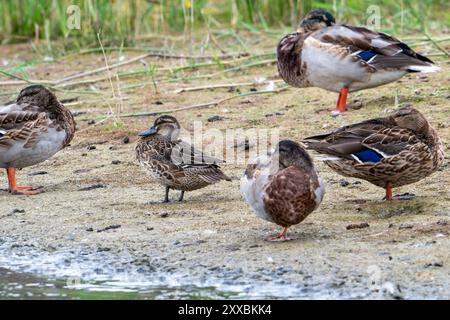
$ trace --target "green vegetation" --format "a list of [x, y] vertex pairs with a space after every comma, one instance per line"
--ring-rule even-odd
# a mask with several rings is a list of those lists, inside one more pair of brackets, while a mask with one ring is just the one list
[[[146, 37], [168, 35], [191, 37], [194, 30], [213, 30], [218, 36], [231, 30], [246, 30], [254, 33], [261, 32], [270, 32], [270, 28], [292, 28], [304, 14], [313, 8], [324, 8], [334, 13], [338, 20], [356, 24], [365, 24], [371, 14], [369, 6], [378, 5], [380, 9], [382, 30], [401, 33], [427, 30], [431, 32], [438, 31], [450, 25], [450, 3], [446, 0], [390, 0], [386, 1], [342, 0], [313, 1], [287, 0], [146, 0], [124, 1], [99, 0], [3, 0], [0, 3], [0, 43], [20, 42], [32, 39], [49, 41], [62, 39], [66, 46], [97, 45], [96, 33], [101, 32], [108, 41], [116, 45], [131, 44]], [[67, 8], [73, 4], [80, 7], [81, 30], [70, 30], [67, 26]]]

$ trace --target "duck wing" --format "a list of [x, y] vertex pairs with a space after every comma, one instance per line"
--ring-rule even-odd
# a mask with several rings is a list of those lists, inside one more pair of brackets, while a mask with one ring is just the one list
[[15, 144], [23, 144], [23, 148], [32, 148], [39, 140], [39, 136], [43, 133], [47, 132], [50, 124], [50, 120], [46, 112], [42, 112], [36, 107], [13, 104], [1, 107], [0, 108], [0, 151], [4, 151], [10, 148]]
[[206, 182], [211, 184], [223, 180], [231, 181], [232, 180], [220, 170], [219, 163], [223, 163], [226, 161], [210, 156], [206, 155], [201, 151], [195, 148], [191, 145], [183, 141], [182, 140], [171, 142], [170, 160], [178, 169], [180, 175], [182, 174], [187, 177], [191, 176], [195, 176], [199, 177]]
[[193, 146], [188, 143], [181, 140], [176, 141], [170, 141], [170, 148], [165, 149], [170, 152], [169, 157], [175, 164], [193, 164], [197, 165], [209, 164], [213, 164], [217, 165], [225, 162], [224, 160], [220, 159], [207, 155]]
[[433, 65], [433, 61], [413, 51], [410, 47], [400, 40], [385, 33], [377, 32], [361, 27], [357, 27], [345, 25], [338, 25], [329, 27], [313, 32], [310, 36], [324, 43], [329, 43], [338, 46], [345, 47], [352, 56], [358, 61], [377, 70], [384, 69], [396, 69], [405, 70], [409, 72], [417, 72], [421, 71], [428, 72], [437, 71], [439, 68]]
[[371, 162], [375, 163], [380, 161], [385, 158], [395, 155], [408, 148], [419, 141], [415, 134], [410, 130], [397, 127], [391, 122], [389, 118], [380, 118], [366, 121], [352, 125], [343, 127], [333, 132], [327, 134], [309, 137], [302, 141], [308, 148], [320, 153], [340, 158], [356, 160], [362, 163]]

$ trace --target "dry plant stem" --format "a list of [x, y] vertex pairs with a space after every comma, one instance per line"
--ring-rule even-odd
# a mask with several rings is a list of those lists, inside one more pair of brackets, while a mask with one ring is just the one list
[[[174, 93], [177, 93], [188, 92], [206, 90], [210, 89], [223, 88], [237, 87], [252, 86], [257, 86], [266, 85], [269, 83], [266, 81], [260, 83], [250, 82], [237, 83], [221, 84], [209, 85], [193, 87], [183, 88], [175, 90]], [[273, 80], [274, 83], [282, 83], [285, 81], [281, 80]]]
[[425, 31], [425, 36], [431, 41], [434, 46], [448, 57], [450, 57], [450, 56], [449, 52], [436, 41], [426, 32]]
[[[192, 56], [171, 55], [151, 53], [147, 53], [131, 59], [113, 64], [109, 66], [106, 66], [92, 70], [80, 73], [70, 76], [64, 78], [56, 81], [55, 84], [56, 85], [72, 80], [88, 76], [99, 73], [105, 71], [113, 69], [126, 65], [134, 63], [146, 58], [151, 57], [156, 57], [154, 56], [161, 57], [171, 58], [188, 59], [194, 59], [194, 57]], [[221, 59], [237, 57], [248, 56], [248, 53], [240, 53], [237, 55], [224, 55], [216, 57], [212, 56], [206, 57], [205, 56], [195, 57], [198, 59], [208, 59], [219, 58]]]
[[[139, 56], [130, 60], [121, 62], [121, 65], [116, 64], [106, 67], [99, 68], [68, 77], [59, 80], [51, 81], [24, 79], [0, 70], [1, 73], [18, 81], [10, 81], [0, 82], [0, 85], [6, 86], [23, 85], [24, 83], [41, 84], [56, 87], [69, 87], [88, 84], [102, 81], [109, 80], [109, 75], [104, 76], [91, 79], [87, 79], [79, 81], [67, 82], [67, 81], [82, 77], [86, 77], [103, 71], [107, 71], [114, 68], [122, 66], [129, 63], [135, 62], [143, 56]], [[264, 53], [253, 55], [242, 53], [239, 54], [234, 54], [224, 55], [216, 57], [212, 56], [203, 56], [200, 58], [223, 59], [235, 57], [236, 58], [230, 61], [221, 61], [222, 65], [232, 64], [250, 59], [273, 55], [273, 53]], [[160, 68], [156, 71], [166, 71], [173, 72], [189, 68], [210, 67], [215, 65], [205, 63], [203, 64], [189, 65], [173, 68]], [[119, 77], [138, 75], [147, 73], [147, 69], [138, 71], [119, 73]], [[189, 56], [177, 56], [180, 57], [186, 58]], [[230, 70], [235, 70], [232, 67]], [[233, 67], [238, 69], [239, 67]]]
[[284, 87], [274, 90], [270, 90], [240, 94], [225, 98], [205, 103], [186, 106], [170, 110], [166, 110], [154, 112], [135, 113], [133, 114], [120, 115], [120, 117], [134, 117], [151, 116], [155, 116], [161, 114], [171, 113], [181, 111], [193, 109], [199, 109], [208, 107], [212, 106], [216, 106], [224, 102], [237, 98], [254, 95], [264, 94], [277, 93], [285, 91], [289, 89], [289, 87]]
[[98, 68], [93, 70], [87, 71], [70, 76], [66, 77], [55, 82], [55, 86], [56, 85], [72, 80], [88, 76], [99, 73], [104, 71], [108, 71], [115, 68], [137, 62], [142, 59], [144, 59], [150, 56], [152, 54], [146, 53], [148, 54], [141, 55], [128, 60], [116, 63], [109, 66], [108, 65], [103, 67]]

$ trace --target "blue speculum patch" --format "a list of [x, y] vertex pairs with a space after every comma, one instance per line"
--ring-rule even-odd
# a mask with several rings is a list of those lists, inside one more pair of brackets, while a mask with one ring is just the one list
[[380, 162], [383, 158], [383, 156], [377, 152], [371, 149], [366, 148], [354, 154], [352, 154], [356, 157], [362, 162], [364, 163], [369, 162], [375, 163]]
[[358, 58], [359, 57], [363, 60], [367, 62], [368, 61], [372, 58], [378, 54], [372, 51], [362, 51], [357, 54]]

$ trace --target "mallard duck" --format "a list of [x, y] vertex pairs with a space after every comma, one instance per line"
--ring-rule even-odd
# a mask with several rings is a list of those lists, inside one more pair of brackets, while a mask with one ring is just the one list
[[202, 152], [193, 148], [192, 146], [178, 139], [180, 131], [180, 125], [176, 118], [172, 116], [165, 115], [156, 119], [152, 127], [144, 131], [139, 134], [140, 138], [135, 148], [137, 160], [150, 176], [161, 184], [166, 187], [165, 197], [163, 202], [169, 202], [169, 189], [182, 190], [178, 201], [183, 201], [185, 191], [190, 191], [199, 189], [223, 180], [231, 181], [231, 179], [222, 172], [218, 164], [225, 162], [223, 161], [206, 155]]
[[288, 228], [301, 222], [318, 207], [322, 200], [325, 192], [324, 184], [320, 180], [309, 155], [298, 143], [290, 140], [283, 140], [278, 143], [276, 150], [258, 157], [247, 167], [244, 175], [241, 179], [240, 189], [246, 201], [260, 218], [274, 223], [283, 227], [282, 232], [276, 236], [268, 238], [269, 241], [277, 241], [290, 240], [287, 236]]
[[0, 167], [6, 169], [9, 183], [9, 192], [16, 194], [34, 195], [43, 191], [42, 187], [20, 186], [16, 185], [16, 169], [21, 169], [45, 161], [70, 143], [74, 135], [76, 124], [70, 111], [63, 106], [52, 92], [40, 85], [31, 85], [20, 92], [16, 102], [0, 107]]
[[334, 17], [329, 13], [323, 10], [313, 10], [301, 22], [296, 32], [291, 33], [282, 38], [277, 47], [278, 70], [281, 77], [289, 84], [295, 87], [316, 87], [340, 93], [337, 103], [337, 112], [343, 112], [346, 108], [347, 93], [355, 91], [375, 87], [398, 80], [407, 73], [416, 72], [431, 72], [439, 70], [431, 60], [415, 52], [404, 43], [388, 34], [377, 32], [361, 27], [356, 27], [345, 25], [336, 25]]
[[428, 176], [440, 168], [444, 160], [443, 145], [436, 132], [421, 113], [412, 107], [403, 107], [388, 117], [373, 119], [342, 127], [333, 132], [321, 135], [306, 138], [303, 142], [309, 148], [326, 155], [326, 164], [338, 173], [347, 176], [366, 180], [375, 185], [386, 189], [386, 200], [392, 200], [392, 188], [416, 182]]

